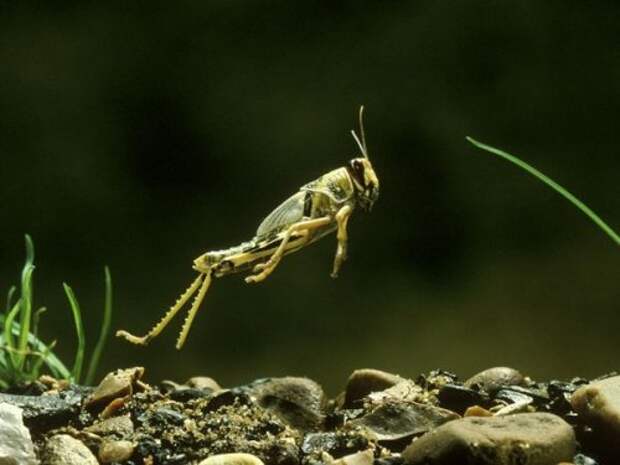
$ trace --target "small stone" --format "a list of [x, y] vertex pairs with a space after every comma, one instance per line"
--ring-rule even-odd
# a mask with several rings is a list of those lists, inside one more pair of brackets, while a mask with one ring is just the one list
[[573, 461], [574, 465], [598, 465], [598, 462], [590, 457], [586, 456], [582, 454], [577, 454], [573, 459]]
[[470, 407], [468, 407], [463, 416], [466, 417], [488, 417], [493, 416], [493, 413], [486, 409], [480, 406], [476, 405]]
[[358, 369], [353, 372], [349, 378], [346, 385], [344, 407], [349, 408], [354, 407], [356, 403], [371, 393], [384, 390], [392, 387], [405, 380], [399, 376], [379, 370], [373, 369]]
[[447, 383], [441, 387], [437, 396], [440, 403], [441, 407], [451, 410], [461, 415], [466, 411], [468, 407], [475, 405], [486, 405], [488, 402], [488, 398], [486, 394], [460, 385], [449, 383]]
[[468, 388], [477, 389], [493, 394], [503, 387], [515, 385], [522, 385], [524, 381], [523, 375], [518, 371], [512, 368], [506, 367], [493, 367], [478, 373], [464, 382], [464, 386]]
[[307, 456], [311, 456], [320, 457], [321, 453], [325, 452], [329, 453], [331, 457], [340, 457], [362, 451], [368, 448], [368, 438], [356, 431], [341, 431], [329, 432], [309, 433], [304, 438], [301, 447], [301, 451]]
[[350, 422], [351, 425], [362, 426], [374, 436], [374, 438], [392, 450], [399, 451], [403, 449], [413, 436], [425, 433], [451, 420], [458, 419], [458, 415], [453, 412], [426, 404], [398, 401], [389, 401], [375, 408], [361, 419]]
[[559, 417], [548, 413], [527, 413], [503, 417], [493, 417], [485, 418], [469, 417], [450, 422], [423, 436], [411, 444], [403, 453], [406, 464], [413, 465], [431, 463], [435, 465], [444, 465], [456, 463], [474, 463], [478, 465], [511, 465], [518, 463], [533, 465], [554, 465], [563, 461], [571, 461], [576, 449], [575, 437], [572, 427]]
[[293, 427], [305, 431], [310, 431], [320, 429], [325, 419], [324, 409], [326, 404], [326, 400], [323, 390], [319, 384], [307, 378], [295, 377], [285, 377], [281, 378], [272, 378], [256, 381], [243, 389], [254, 398], [260, 406], [269, 410]]
[[189, 379], [185, 384], [191, 388], [200, 389], [208, 389], [214, 392], [218, 391], [222, 389], [220, 385], [213, 379], [209, 377], [203, 376], [197, 376]]
[[121, 462], [129, 459], [132, 455], [136, 446], [133, 442], [125, 440], [119, 440], [117, 441], [104, 441], [100, 446], [98, 454], [100, 462], [104, 463]]
[[342, 457], [339, 459], [332, 461], [330, 465], [373, 465], [374, 457], [372, 450], [364, 451]]
[[373, 404], [380, 404], [389, 400], [413, 402], [418, 402], [424, 399], [423, 389], [411, 380], [403, 380], [395, 385], [382, 391], [377, 391], [369, 394], [367, 397]]
[[113, 400], [133, 393], [133, 384], [141, 378], [144, 372], [144, 367], [135, 367], [128, 369], [120, 369], [106, 375], [90, 396], [85, 400], [85, 407], [89, 408], [108, 403]]
[[598, 428], [607, 435], [617, 438], [620, 433], [620, 375], [593, 382], [582, 387], [575, 391], [571, 398], [571, 404], [574, 409], [583, 419], [586, 423], [594, 428]]
[[29, 430], [24, 425], [22, 417], [22, 410], [18, 407], [5, 403], [0, 403], [0, 465], [37, 465], [38, 461], [35, 456], [34, 449]]
[[209, 457], [199, 463], [199, 465], [264, 465], [263, 461], [257, 457], [251, 454], [245, 453], [230, 453], [226, 454], [220, 454]]
[[114, 435], [120, 438], [126, 438], [133, 434], [134, 430], [134, 426], [129, 414], [121, 416], [115, 417], [105, 419], [85, 428], [84, 431], [102, 436]]
[[66, 434], [60, 434], [51, 437], [47, 440], [43, 454], [44, 459], [43, 462], [47, 465], [98, 465], [98, 461], [90, 450], [80, 441]]

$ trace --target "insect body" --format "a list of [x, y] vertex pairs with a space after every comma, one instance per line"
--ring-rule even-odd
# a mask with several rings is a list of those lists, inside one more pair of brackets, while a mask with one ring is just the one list
[[368, 157], [363, 124], [363, 106], [359, 113], [361, 140], [351, 131], [363, 156], [350, 160], [346, 166], [334, 170], [305, 185], [269, 214], [258, 227], [255, 237], [249, 241], [228, 249], [207, 252], [195, 259], [193, 268], [200, 274], [159, 322], [142, 338], [121, 330], [115, 334], [132, 343], [145, 345], [162, 331], [176, 314], [195, 293], [194, 299], [176, 344], [177, 350], [183, 346], [194, 318], [210, 286], [212, 279], [239, 272], [248, 271], [254, 273], [244, 278], [247, 283], [260, 282], [270, 275], [277, 266], [283, 256], [301, 249], [335, 231], [337, 236], [337, 249], [333, 264], [332, 277], [336, 277], [347, 255], [347, 225], [349, 218], [356, 207], [369, 211], [379, 196], [379, 182]]

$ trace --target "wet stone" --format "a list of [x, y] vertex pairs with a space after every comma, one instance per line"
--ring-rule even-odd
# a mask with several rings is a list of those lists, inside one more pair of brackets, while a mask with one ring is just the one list
[[80, 441], [66, 434], [59, 434], [48, 439], [45, 445], [43, 453], [43, 462], [47, 465], [98, 465], [98, 461], [88, 447], [87, 447]]
[[251, 454], [245, 453], [231, 453], [227, 454], [220, 454], [209, 457], [198, 464], [200, 465], [264, 465], [264, 462], [259, 458]]
[[430, 463], [437, 465], [460, 463], [469, 463], [479, 465], [512, 465], [516, 464], [539, 465], [554, 465], [560, 462], [570, 462], [574, 455], [576, 446], [573, 429], [561, 418], [549, 413], [527, 413], [501, 417], [478, 418], [470, 417], [449, 422], [415, 441], [404, 451], [403, 456], [406, 464], [413, 465]]
[[179, 388], [171, 391], [168, 395], [170, 399], [180, 402], [185, 403], [192, 400], [208, 397], [212, 394], [213, 391], [209, 389], [183, 388]]
[[78, 414], [84, 394], [84, 390], [72, 386], [66, 390], [38, 396], [7, 394], [0, 394], [0, 402], [4, 402], [21, 408], [23, 412], [23, 419], [26, 426], [34, 433], [42, 433], [61, 426], [65, 424]]
[[493, 394], [505, 386], [520, 385], [524, 383], [524, 377], [520, 372], [512, 368], [506, 367], [494, 367], [483, 371], [473, 376], [463, 383], [465, 387], [480, 390], [490, 394]]
[[370, 402], [376, 405], [380, 404], [386, 401], [398, 401], [417, 402], [422, 401], [425, 395], [422, 388], [411, 380], [405, 380], [385, 390], [374, 392], [368, 395], [367, 398]]
[[573, 464], [576, 465], [600, 465], [597, 461], [590, 457], [586, 456], [582, 454], [576, 454], [573, 460]]
[[595, 429], [598, 429], [610, 438], [620, 438], [620, 376], [616, 376], [593, 382], [581, 387], [575, 391], [571, 398], [571, 404], [574, 409], [586, 423]]
[[462, 416], [467, 409], [467, 408], [475, 405], [484, 406], [488, 405], [489, 399], [486, 394], [457, 384], [447, 383], [442, 386], [439, 391], [437, 397], [441, 406], [442, 407], [457, 413]]
[[310, 431], [320, 429], [323, 425], [325, 418], [324, 408], [326, 404], [326, 400], [323, 390], [319, 384], [307, 378], [291, 377], [273, 378], [256, 381], [243, 389], [256, 400], [260, 406], [274, 413], [291, 426], [302, 431]]
[[374, 369], [360, 369], [354, 371], [349, 378], [346, 385], [344, 405], [347, 409], [353, 407], [360, 401], [370, 393], [384, 390], [390, 388], [405, 380], [397, 375]]

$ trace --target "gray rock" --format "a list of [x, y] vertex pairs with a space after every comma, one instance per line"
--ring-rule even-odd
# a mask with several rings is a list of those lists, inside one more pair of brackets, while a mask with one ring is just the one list
[[230, 453], [226, 454], [220, 454], [209, 457], [199, 463], [199, 465], [264, 465], [264, 462], [257, 457], [251, 454], [245, 453]]
[[98, 465], [98, 461], [90, 450], [80, 441], [66, 434], [59, 434], [47, 439], [43, 453], [43, 463], [46, 465]]
[[348, 379], [345, 391], [345, 396], [344, 407], [349, 408], [354, 406], [356, 402], [362, 399], [372, 392], [382, 391], [391, 387], [405, 380], [399, 376], [379, 370], [373, 369], [358, 369], [353, 372]]
[[281, 378], [271, 378], [257, 381], [242, 389], [255, 399], [260, 406], [271, 411], [291, 426], [306, 432], [316, 430], [322, 427], [325, 417], [324, 411], [326, 400], [324, 392], [320, 385], [314, 381], [307, 378], [297, 377], [285, 377]]
[[405, 463], [412, 465], [423, 464], [443, 465], [457, 463], [483, 465], [512, 465], [516, 464], [539, 465], [554, 465], [563, 461], [570, 462], [574, 455], [576, 446], [574, 433], [572, 427], [559, 417], [548, 413], [527, 413], [503, 417], [468, 417], [450, 422], [414, 441], [403, 453]]
[[494, 393], [501, 389], [502, 387], [514, 385], [522, 385], [524, 381], [523, 375], [518, 371], [512, 368], [506, 367], [493, 367], [478, 373], [464, 382], [464, 385], [469, 388], [473, 388], [477, 387], [482, 390], [490, 394]]
[[[391, 400], [379, 405], [361, 419], [350, 421], [349, 425], [364, 427], [375, 439], [389, 446], [387, 443], [395, 441], [402, 442], [403, 439], [410, 439], [414, 436], [425, 433], [451, 420], [459, 418], [454, 412], [430, 405], [411, 402]], [[401, 450], [406, 444], [399, 446], [395, 445], [397, 450]]]
[[0, 403], [0, 465], [37, 465], [38, 461], [35, 456], [34, 449], [29, 430], [24, 425], [22, 417], [22, 410], [18, 407], [5, 403]]
[[103, 441], [99, 448], [98, 456], [101, 463], [105, 463], [122, 462], [129, 459], [132, 455], [136, 446], [133, 442], [125, 440], [121, 440], [117, 441]]
[[583, 419], [587, 424], [595, 428], [599, 429], [607, 435], [617, 438], [620, 437], [620, 376], [615, 376], [609, 378], [593, 382], [580, 388], [574, 392], [571, 398], [571, 404], [573, 408]]

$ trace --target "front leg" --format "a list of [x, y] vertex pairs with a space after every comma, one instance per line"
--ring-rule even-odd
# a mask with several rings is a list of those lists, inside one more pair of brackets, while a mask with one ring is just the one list
[[254, 271], [259, 273], [245, 278], [246, 283], [255, 283], [263, 280], [271, 274], [281, 259], [284, 253], [287, 249], [291, 236], [294, 232], [303, 231], [310, 232], [315, 229], [320, 228], [334, 221], [333, 218], [328, 216], [321, 218], [299, 222], [292, 225], [287, 229], [279, 246], [268, 261], [259, 264], [255, 266]]
[[347, 258], [347, 246], [348, 236], [347, 229], [348, 221], [352, 212], [352, 206], [346, 205], [339, 210], [335, 217], [338, 225], [337, 234], [337, 242], [338, 240], [337, 251], [334, 260], [333, 270], [331, 276], [333, 278], [337, 278], [339, 270], [342, 264]]

